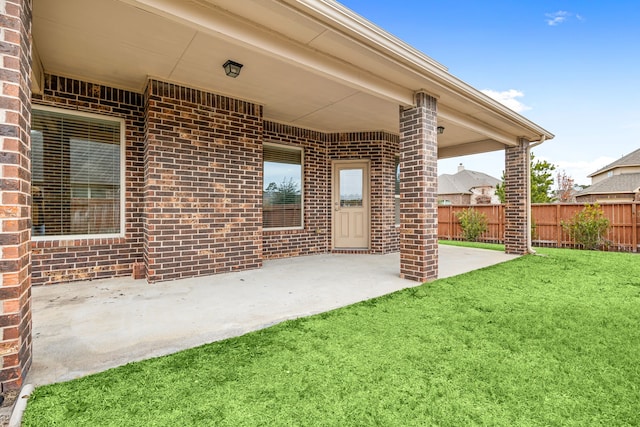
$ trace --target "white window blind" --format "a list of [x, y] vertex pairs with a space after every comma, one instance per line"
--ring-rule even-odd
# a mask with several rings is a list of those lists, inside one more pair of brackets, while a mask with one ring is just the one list
[[263, 228], [294, 228], [301, 227], [303, 214], [302, 201], [302, 168], [303, 150], [295, 148], [265, 144], [263, 147], [264, 175], [263, 198]]
[[44, 109], [34, 109], [32, 113], [32, 202], [33, 236], [62, 236], [116, 234], [121, 232], [121, 122], [119, 121]]

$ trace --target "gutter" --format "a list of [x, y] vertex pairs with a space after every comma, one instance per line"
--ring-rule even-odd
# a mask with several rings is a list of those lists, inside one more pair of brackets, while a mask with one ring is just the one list
[[527, 188], [526, 201], [527, 223], [527, 253], [532, 254], [536, 254], [536, 252], [532, 246], [532, 235], [531, 230], [532, 226], [531, 215], [531, 149], [545, 142], [546, 140], [546, 135], [543, 134], [538, 141], [530, 142], [527, 148], [527, 155], [526, 153], [527, 161]]

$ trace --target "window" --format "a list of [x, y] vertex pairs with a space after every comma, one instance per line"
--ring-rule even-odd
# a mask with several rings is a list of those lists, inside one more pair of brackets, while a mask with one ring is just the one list
[[395, 190], [394, 197], [395, 219], [395, 225], [398, 226], [400, 225], [400, 160], [399, 156], [396, 156], [395, 161]]
[[34, 237], [57, 237], [93, 235], [119, 235], [123, 229], [123, 171], [122, 162], [124, 157], [122, 139], [123, 125], [121, 120], [86, 114], [75, 114], [51, 108], [33, 107], [31, 140], [32, 146], [32, 233]]
[[263, 228], [302, 228], [303, 211], [302, 206], [302, 175], [303, 168], [302, 164], [303, 154], [302, 149], [267, 144], [263, 145], [263, 171], [264, 175], [263, 190]]

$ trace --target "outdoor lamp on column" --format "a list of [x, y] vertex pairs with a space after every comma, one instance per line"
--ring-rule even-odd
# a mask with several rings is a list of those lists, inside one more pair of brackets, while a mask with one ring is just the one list
[[438, 126], [437, 129], [437, 133], [439, 134], [443, 134], [445, 129], [443, 126]]
[[225, 74], [230, 77], [235, 78], [240, 74], [241, 69], [243, 66], [243, 64], [238, 63], [231, 60], [227, 60], [223, 65], [224, 71], [225, 69]]

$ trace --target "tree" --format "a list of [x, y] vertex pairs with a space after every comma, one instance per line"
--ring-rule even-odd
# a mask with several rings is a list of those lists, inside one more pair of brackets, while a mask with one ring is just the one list
[[287, 179], [285, 177], [280, 184], [270, 183], [265, 192], [269, 193], [270, 200], [272, 204], [278, 204], [282, 205], [291, 204], [296, 204], [300, 203], [300, 190], [297, 183], [291, 178]]
[[553, 182], [554, 184], [553, 172], [556, 168], [555, 166], [546, 161], [534, 161], [534, 155], [531, 153], [531, 203], [549, 203], [555, 201], [552, 190]]
[[566, 174], [566, 170], [561, 172], [558, 172], [556, 177], [558, 189], [556, 194], [558, 202], [570, 203], [575, 201], [575, 184], [573, 178]]
[[606, 246], [607, 242], [605, 237], [610, 225], [610, 221], [606, 218], [602, 209], [597, 203], [593, 205], [586, 205], [583, 210], [575, 214], [572, 219], [566, 222], [562, 220], [561, 224], [564, 230], [569, 233], [574, 242], [589, 250], [597, 250], [602, 246]]
[[[557, 168], [553, 165], [546, 161], [535, 160], [533, 153], [530, 154], [530, 166], [531, 174], [530, 178], [531, 182], [531, 203], [549, 203], [555, 200], [553, 196], [552, 189], [554, 181], [552, 172]], [[496, 185], [496, 194], [499, 198], [501, 203], [505, 203], [505, 174], [503, 170], [501, 183]]]
[[487, 231], [488, 227], [488, 220], [485, 214], [472, 208], [468, 208], [456, 213], [458, 219], [462, 230], [462, 236], [464, 240], [471, 241], [477, 241], [481, 234]]
[[278, 191], [278, 187], [276, 183], [275, 182], [271, 182], [264, 191], [268, 193], [274, 193]]

